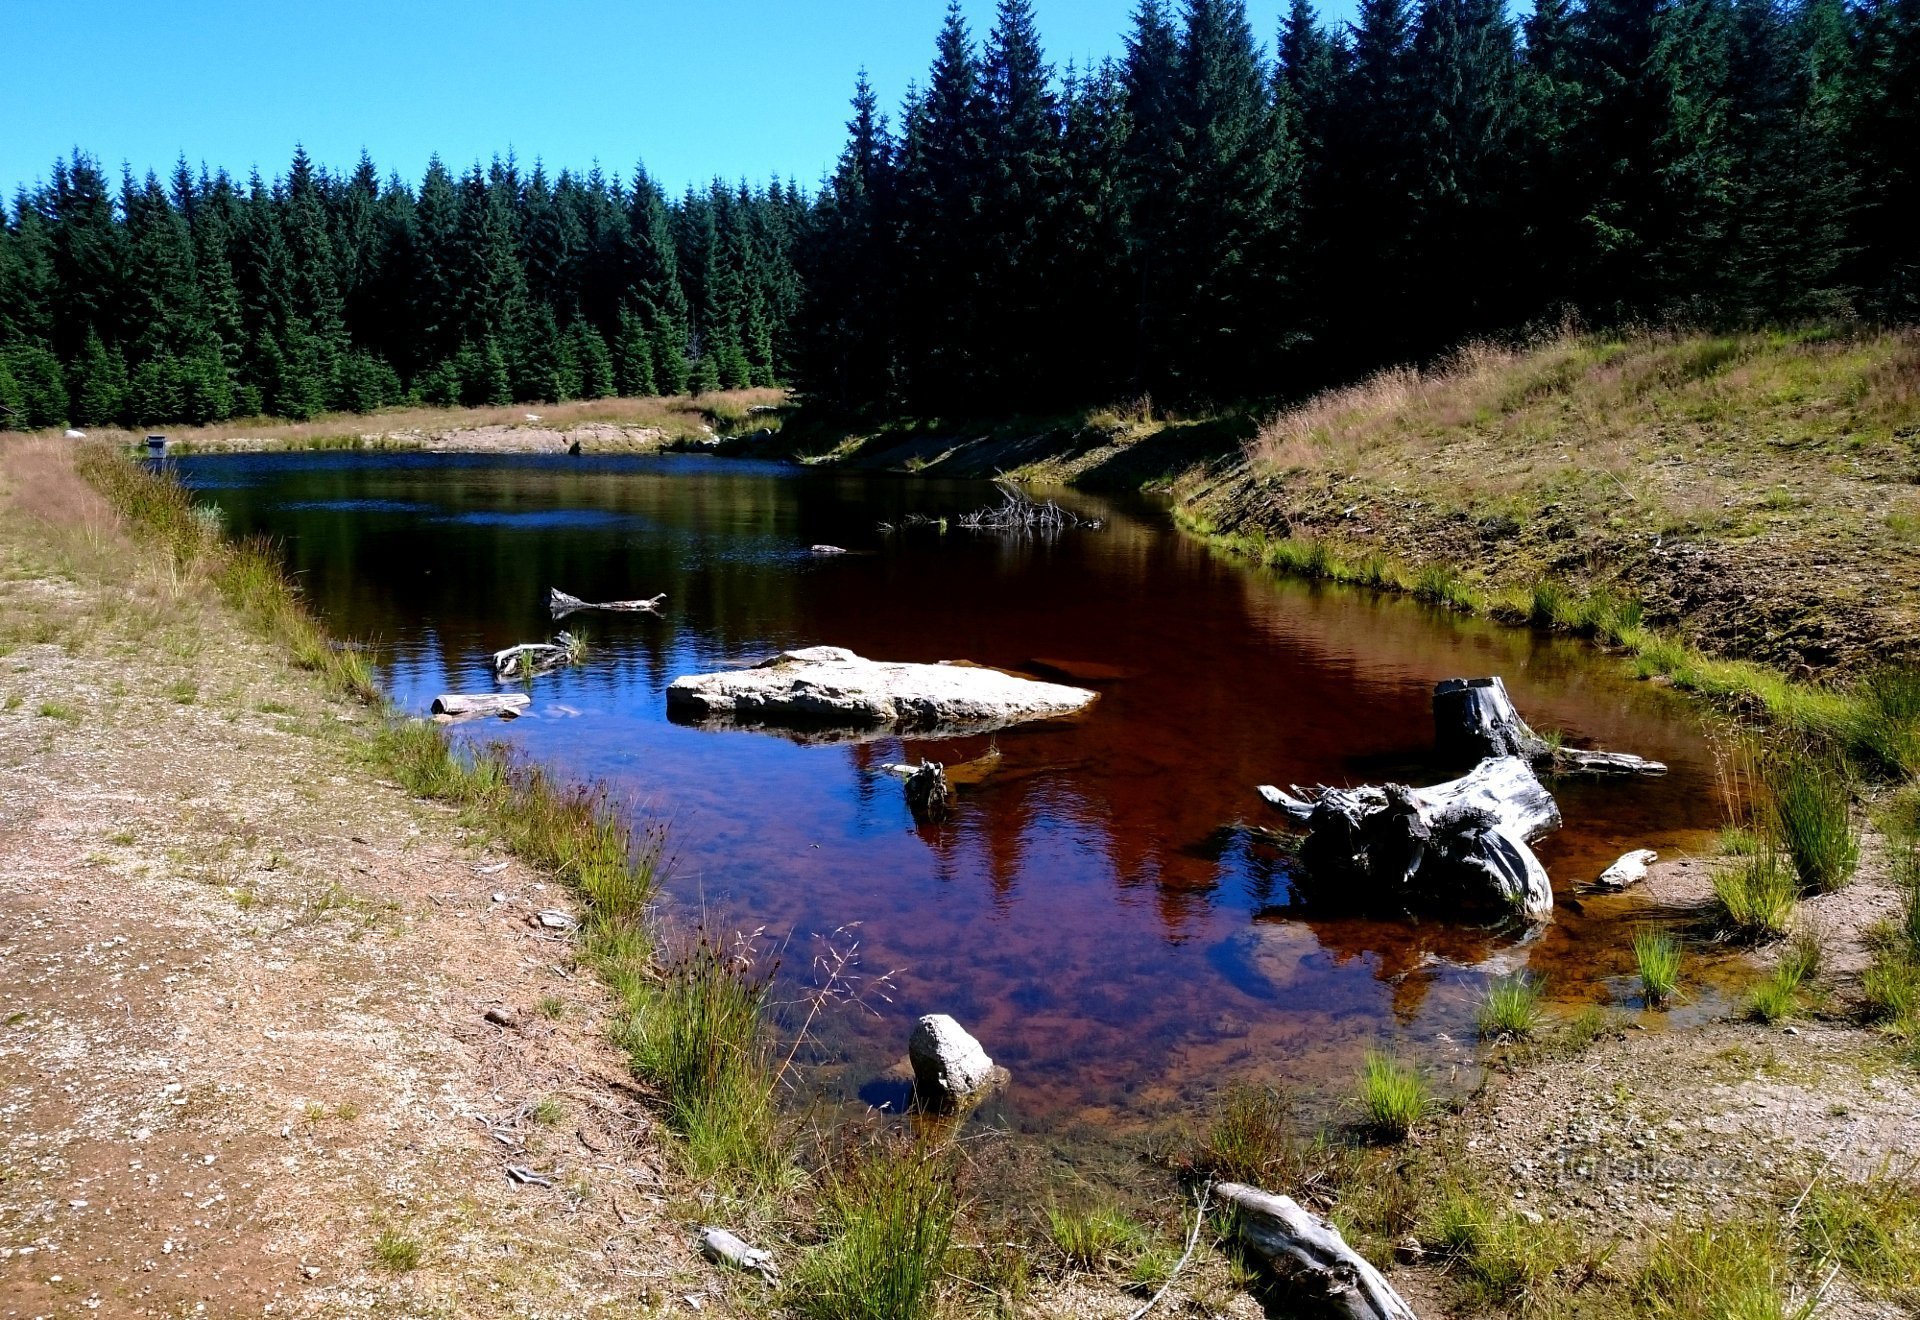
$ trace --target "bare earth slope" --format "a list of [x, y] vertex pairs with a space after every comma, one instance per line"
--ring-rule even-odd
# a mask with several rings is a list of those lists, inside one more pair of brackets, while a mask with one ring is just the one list
[[[368, 711], [335, 700], [128, 542], [63, 457], [21, 442], [0, 454], [0, 1315], [341, 1314], [578, 1315], [701, 1290], [707, 1274], [666, 1212], [648, 1117], [604, 1035], [604, 991], [572, 970], [569, 942], [528, 925], [529, 912], [568, 903], [517, 863], [489, 855], [448, 815], [377, 781], [358, 755]], [[551, 1186], [512, 1182], [509, 1164], [537, 1171]], [[520, 1025], [488, 1023], [496, 1008]]]

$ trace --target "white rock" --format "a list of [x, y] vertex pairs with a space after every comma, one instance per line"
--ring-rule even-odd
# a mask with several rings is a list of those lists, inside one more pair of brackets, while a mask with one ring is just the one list
[[765, 723], [872, 732], [871, 737], [897, 730], [989, 731], [1029, 720], [1070, 714], [1090, 704], [1098, 695], [1089, 690], [1025, 678], [984, 667], [955, 663], [921, 664], [870, 661], [842, 648], [823, 646], [790, 651], [752, 668], [676, 678], [666, 691], [669, 714], [682, 721]]
[[994, 1063], [977, 1040], [948, 1015], [937, 1014], [920, 1017], [909, 1041], [909, 1058], [915, 1077], [916, 1093], [923, 1105], [938, 1109], [953, 1107], [987, 1086], [993, 1079]]
[[1646, 878], [1650, 864], [1657, 860], [1657, 852], [1650, 849], [1639, 849], [1624, 854], [1601, 873], [1596, 882], [1601, 889], [1622, 890], [1640, 882]]
[[68, 439], [81, 439], [85, 438], [85, 433], [80, 430], [70, 428], [64, 431], [64, 437]]

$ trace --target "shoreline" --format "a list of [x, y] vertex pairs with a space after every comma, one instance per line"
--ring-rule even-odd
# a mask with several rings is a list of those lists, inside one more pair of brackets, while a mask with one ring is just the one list
[[[1646, 1133], [1681, 1123], [1671, 1142], [1675, 1159], [1698, 1165], [1696, 1180], [1709, 1194], [1681, 1202], [1697, 1213], [1778, 1212], [1773, 1186], [1756, 1186], [1756, 1168], [1774, 1182], [1804, 1157], [1833, 1159], [1834, 1125], [1815, 1121], [1833, 1109], [1895, 1118], [1878, 1146], [1887, 1156], [1920, 1157], [1899, 1135], [1920, 1117], [1879, 1095], [1873, 1084], [1880, 1073], [1908, 1068], [1877, 1034], [1851, 1023], [1849, 1004], [1837, 1000], [1797, 1019], [1791, 1035], [1779, 1028], [1724, 1021], [1654, 1037], [1615, 1023], [1561, 1058], [1557, 1047], [1492, 1048], [1490, 1084], [1458, 1113], [1432, 1123], [1416, 1160], [1440, 1190], [1470, 1183], [1486, 1217], [1489, 1241], [1503, 1224], [1531, 1225], [1540, 1212], [1616, 1233], [1627, 1223], [1641, 1239], [1658, 1235], [1675, 1199], [1655, 1185], [1646, 1198], [1580, 1177], [1547, 1188], [1517, 1166], [1548, 1151], [1590, 1150], [1619, 1168], [1630, 1168], [1643, 1156]], [[1736, 1091], [1734, 1055], [1771, 1089], [1770, 1100], [1745, 1117], [1764, 1123], [1793, 1114], [1811, 1140], [1768, 1148], [1767, 1161], [1720, 1161], [1713, 1152], [1728, 1135], [1712, 1126], [1733, 1111], [1698, 1114], [1663, 1109], [1683, 1093]], [[1383, 1252], [1404, 1257], [1392, 1275], [1425, 1314], [1459, 1314], [1461, 1272], [1474, 1276], [1477, 1251], [1407, 1251], [1396, 1235], [1362, 1224], [1348, 1230], [1366, 1240], [1377, 1263], [1387, 1265]], [[1879, 855], [1845, 894], [1870, 914], [1821, 922], [1835, 947], [1823, 993], [1850, 1001], [1858, 992], [1865, 924], [1873, 912], [1891, 911], [1894, 895]], [[1703, 861], [1661, 862], [1649, 888], [1677, 914], [1697, 910], [1702, 901]], [[1586, 1076], [1617, 1072], [1651, 1082], [1643, 1102], [1593, 1113]], [[1064, 1275], [1067, 1295], [1091, 1285], [1094, 1291], [1072, 1302], [1087, 1314], [1124, 1313], [1130, 1294], [1102, 1291], [1098, 1271], [1092, 1276]], [[1811, 1101], [1847, 1060], [1871, 1062], [1868, 1074], [1839, 1084], [1849, 1100]], [[1537, 1128], [1541, 1109], [1556, 1109], [1584, 1123], [1573, 1146], [1563, 1132]], [[1535, 1123], [1527, 1140], [1482, 1147], [1468, 1133], [1476, 1123], [1507, 1131], [1526, 1130]], [[1373, 1169], [1333, 1198], [1332, 1208], [1367, 1197]], [[1879, 1314], [1865, 1294], [1846, 1297], [1854, 1315]], [[1199, 1292], [1220, 1288], [1218, 1281], [1195, 1280]], [[1598, 1186], [1600, 1210], [1588, 1208]], [[1023, 1314], [1066, 1314], [1028, 1308]], [[1430, 1236], [1423, 1220], [1417, 1237]]]

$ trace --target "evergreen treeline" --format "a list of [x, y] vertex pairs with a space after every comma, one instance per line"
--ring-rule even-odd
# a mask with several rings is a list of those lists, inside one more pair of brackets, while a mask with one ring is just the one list
[[55, 165], [50, 184], [19, 194], [0, 234], [0, 427], [206, 421], [261, 412], [302, 419], [324, 410], [366, 411], [396, 402], [498, 404], [770, 385], [791, 374], [786, 352], [800, 296], [794, 253], [811, 205], [792, 184], [755, 189], [719, 184], [671, 202], [640, 168], [627, 185], [599, 173], [523, 174], [511, 159], [455, 177], [435, 158], [416, 191], [394, 176], [383, 181], [365, 156], [350, 174], [334, 176], [297, 151], [287, 176], [272, 183], [177, 167], [170, 181], [124, 175], [116, 189], [94, 160], [78, 152]]
[[1028, 0], [1004, 0], [983, 43], [950, 7], [928, 78], [890, 126], [862, 78], [842, 159], [819, 196], [804, 265], [810, 299], [800, 321], [798, 384], [843, 406], [944, 410], [1096, 402], [1143, 394], [1183, 402], [1273, 397], [1386, 361], [1425, 357], [1465, 338], [1574, 314], [1596, 324], [1643, 320], [1707, 325], [1848, 315], [1906, 321], [1920, 311], [1920, 0], [1541, 0], [1517, 23], [1500, 0], [1360, 0], [1356, 22], [1332, 31], [1305, 0], [1293, 0], [1267, 58], [1239, 0], [1140, 0], [1122, 59], [1058, 74], [1042, 54]]
[[1356, 21], [1335, 31], [1295, 0], [1267, 55], [1239, 0], [1140, 0], [1121, 59], [1057, 71], [1040, 48], [1030, 0], [1002, 0], [983, 43], [950, 7], [928, 77], [891, 124], [862, 77], [844, 155], [813, 198], [788, 185], [710, 189], [671, 200], [639, 169], [630, 183], [496, 163], [456, 178], [435, 160], [417, 190], [361, 164], [337, 177], [297, 154], [284, 180], [211, 176], [110, 180], [79, 152], [18, 198], [0, 231], [0, 425], [213, 419], [236, 413], [366, 409], [404, 398], [480, 403], [794, 383], [813, 402], [849, 409], [978, 412], [1149, 396], [1186, 404], [1284, 395], [1383, 361], [1423, 357], [1465, 338], [1553, 318], [1729, 324], [1825, 317], [1912, 320], [1920, 310], [1920, 0], [1540, 0], [1517, 22], [1501, 0], [1361, 0]]

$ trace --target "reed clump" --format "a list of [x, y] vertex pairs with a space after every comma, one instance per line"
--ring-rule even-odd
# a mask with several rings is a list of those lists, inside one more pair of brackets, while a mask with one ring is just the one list
[[703, 1175], [737, 1170], [765, 1183], [777, 1183], [789, 1169], [780, 1144], [776, 1090], [778, 1066], [761, 1023], [774, 968], [748, 940], [719, 941], [703, 930], [665, 956], [654, 984], [643, 988], [626, 1039], [637, 1071], [660, 1089], [670, 1125], [685, 1139], [690, 1163]]
[[959, 1210], [956, 1158], [948, 1147], [902, 1140], [880, 1141], [852, 1150], [824, 1174], [820, 1198], [827, 1240], [803, 1257], [786, 1288], [787, 1300], [793, 1312], [809, 1320], [909, 1320], [929, 1314], [937, 1300]]
[[1671, 1002], [1678, 992], [1682, 955], [1681, 943], [1671, 932], [1644, 930], [1636, 933], [1633, 942], [1633, 951], [1645, 1001], [1651, 1007], [1661, 1007]]
[[1795, 738], [1762, 759], [1762, 771], [1767, 792], [1766, 819], [1770, 834], [1789, 858], [1805, 893], [1830, 893], [1850, 881], [1859, 863], [1860, 835], [1852, 817], [1852, 789], [1846, 769], [1829, 750]]
[[1363, 1129], [1379, 1140], [1395, 1142], [1404, 1140], [1431, 1108], [1432, 1100], [1425, 1081], [1414, 1067], [1385, 1052], [1368, 1051], [1360, 1078], [1358, 1095]]
[[1544, 1020], [1543, 990], [1537, 981], [1523, 972], [1493, 980], [1488, 986], [1477, 1014], [1478, 1031], [1483, 1039], [1511, 1038], [1526, 1039], [1533, 1035]]
[[1713, 873], [1712, 882], [1719, 916], [1731, 936], [1750, 943], [1782, 937], [1790, 929], [1798, 901], [1798, 880], [1788, 865], [1770, 848], [1757, 854], [1725, 860]]

